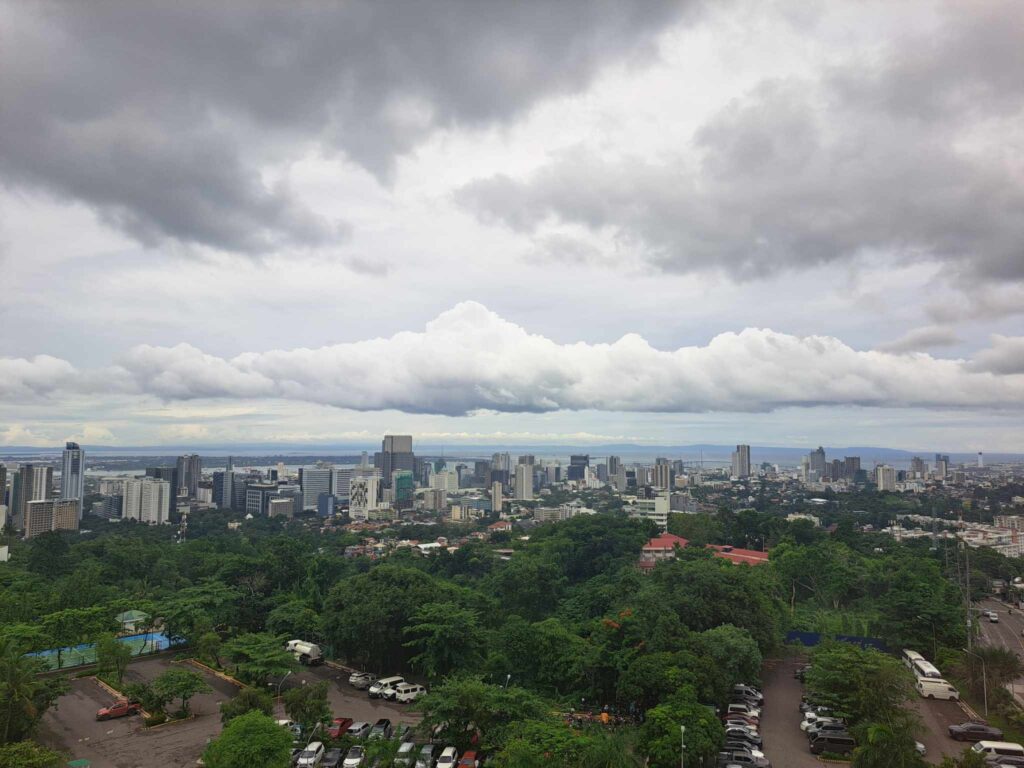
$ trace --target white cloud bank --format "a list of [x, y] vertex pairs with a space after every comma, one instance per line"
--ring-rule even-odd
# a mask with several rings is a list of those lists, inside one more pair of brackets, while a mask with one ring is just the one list
[[[991, 364], [992, 353], [983, 350], [974, 361], [942, 359], [923, 353], [899, 354], [855, 350], [833, 336], [800, 337], [757, 328], [717, 335], [706, 345], [658, 351], [637, 334], [628, 334], [611, 344], [561, 344], [530, 332], [473, 302], [463, 302], [438, 316], [420, 332], [400, 332], [393, 336], [310, 349], [279, 350], [220, 358], [183, 343], [173, 347], [138, 346], [111, 369], [77, 372], [66, 362], [43, 356], [28, 360], [0, 360], [0, 393], [12, 397], [32, 392], [48, 396], [60, 391], [138, 393], [179, 401], [197, 398], [271, 398], [316, 403], [360, 411], [395, 410], [411, 413], [461, 415], [476, 411], [537, 412], [583, 409], [628, 412], [757, 412], [792, 406], [853, 405], [892, 407], [1024, 407], [1024, 372]], [[999, 338], [999, 353], [1015, 347], [1021, 340]]]

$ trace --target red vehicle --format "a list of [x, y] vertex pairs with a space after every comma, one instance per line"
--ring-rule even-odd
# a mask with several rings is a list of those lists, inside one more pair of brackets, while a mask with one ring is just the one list
[[119, 700], [107, 707], [99, 709], [96, 714], [96, 720], [101, 721], [123, 717], [138, 714], [141, 710], [141, 705], [137, 702], [131, 702], [127, 700]]
[[479, 762], [477, 758], [477, 753], [474, 751], [467, 751], [462, 756], [457, 765], [457, 768], [478, 768]]
[[327, 732], [328, 736], [333, 739], [338, 739], [345, 734], [348, 729], [353, 723], [353, 719], [349, 718], [343, 718], [339, 717], [334, 719], [331, 725], [328, 727]]

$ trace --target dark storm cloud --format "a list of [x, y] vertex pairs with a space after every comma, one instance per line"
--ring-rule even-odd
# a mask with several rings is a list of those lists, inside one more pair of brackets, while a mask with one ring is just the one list
[[603, 63], [653, 52], [654, 35], [681, 15], [686, 2], [563, 0], [557, 3], [444, 0], [376, 3], [369, 0], [340, 3], [119, 3], [4, 3], [0, 8], [5, 29], [0, 54], [0, 172], [8, 185], [37, 188], [93, 207], [102, 217], [146, 243], [166, 238], [254, 254], [284, 245], [322, 245], [346, 234], [343, 227], [310, 214], [285, 187], [270, 185], [259, 174], [265, 162], [294, 160], [310, 145], [327, 152], [339, 151], [383, 178], [390, 172], [395, 158], [440, 126], [489, 124], [516, 115], [544, 96], [583, 88]]
[[498, 221], [519, 231], [542, 234], [566, 222], [609, 233], [665, 271], [720, 269], [742, 279], [833, 262], [865, 254], [891, 253], [901, 261], [940, 260], [961, 278], [983, 281], [1024, 280], [1024, 177], [1020, 168], [1021, 116], [1024, 111], [1024, 16], [1017, 1], [953, 5], [940, 31], [920, 40], [890, 35], [891, 49], [876, 59], [855, 58], [823, 69], [813, 78], [764, 81], [714, 115], [691, 138], [688, 154], [658, 159], [611, 158], [584, 150], [566, 153], [525, 181], [502, 175], [479, 180], [460, 190], [458, 198], [485, 220]]

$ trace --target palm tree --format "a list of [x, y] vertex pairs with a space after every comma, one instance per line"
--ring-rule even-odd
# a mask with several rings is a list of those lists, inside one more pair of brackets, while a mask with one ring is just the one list
[[916, 751], [911, 721], [899, 719], [887, 724], [877, 723], [867, 726], [866, 735], [860, 747], [855, 750], [853, 764], [854, 768], [923, 768], [925, 764], [922, 758]]
[[60, 686], [51, 686], [48, 681], [38, 679], [36, 675], [45, 666], [35, 658], [24, 656], [22, 648], [9, 638], [0, 640], [0, 744], [24, 738], [32, 729], [45, 710], [59, 694]]

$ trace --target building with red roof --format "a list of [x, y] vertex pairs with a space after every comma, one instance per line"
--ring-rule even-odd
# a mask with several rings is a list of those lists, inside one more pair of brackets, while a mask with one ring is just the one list
[[[638, 564], [642, 571], [648, 572], [655, 567], [658, 562], [675, 559], [677, 550], [686, 548], [689, 544], [688, 539], [668, 533], [663, 533], [651, 539], [644, 546]], [[737, 548], [727, 545], [707, 545], [714, 550], [714, 555], [737, 564], [758, 565], [766, 563], [769, 557], [769, 552]]]

